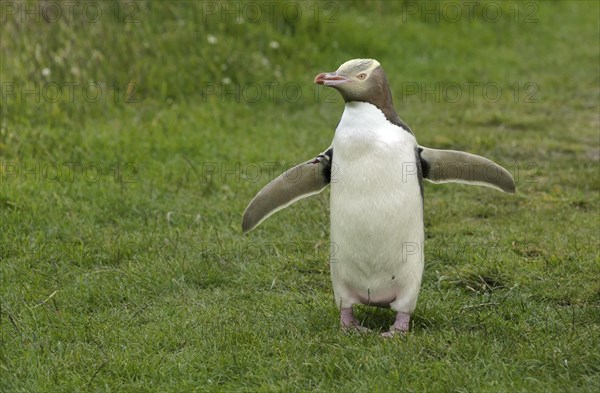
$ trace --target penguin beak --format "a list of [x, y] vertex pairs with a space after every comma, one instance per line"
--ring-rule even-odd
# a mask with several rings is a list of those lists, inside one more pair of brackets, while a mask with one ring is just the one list
[[351, 80], [345, 76], [341, 75], [336, 72], [331, 73], [321, 73], [316, 76], [314, 80], [314, 84], [319, 84], [327, 86], [336, 86], [344, 83], [351, 82]]

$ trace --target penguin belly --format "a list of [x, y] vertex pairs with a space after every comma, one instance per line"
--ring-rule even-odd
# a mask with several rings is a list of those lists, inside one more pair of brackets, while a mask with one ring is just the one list
[[331, 248], [330, 263], [335, 302], [342, 309], [358, 303], [391, 308], [395, 310], [410, 313], [414, 310], [420, 287], [424, 264], [423, 252], [424, 240], [423, 203], [417, 171], [416, 152], [417, 142], [412, 134], [388, 121], [383, 113], [374, 104], [351, 102], [346, 104], [345, 111], [334, 135], [330, 201], [331, 233]]

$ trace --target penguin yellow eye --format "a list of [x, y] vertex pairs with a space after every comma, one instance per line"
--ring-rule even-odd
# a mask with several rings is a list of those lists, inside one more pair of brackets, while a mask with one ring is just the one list
[[366, 73], [360, 73], [362, 74], [358, 74], [357, 77], [359, 80], [363, 80], [366, 79], [367, 75]]

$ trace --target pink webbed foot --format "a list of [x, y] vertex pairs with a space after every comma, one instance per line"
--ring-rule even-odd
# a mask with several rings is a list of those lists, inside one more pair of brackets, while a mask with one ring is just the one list
[[367, 332], [371, 330], [361, 325], [358, 319], [354, 316], [353, 311], [351, 306], [347, 308], [341, 308], [340, 312], [340, 316], [341, 326], [345, 331], [350, 332]]
[[381, 333], [382, 337], [393, 337], [397, 335], [407, 333], [409, 329], [410, 314], [402, 312], [398, 312], [394, 323], [387, 332]]

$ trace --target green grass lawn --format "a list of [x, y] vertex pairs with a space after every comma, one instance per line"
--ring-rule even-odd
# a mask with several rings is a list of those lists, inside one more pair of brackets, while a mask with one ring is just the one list
[[[134, 1], [80, 3], [71, 13], [57, 2], [26, 3], [1, 2], [0, 243], [0, 392], [225, 392], [308, 391], [597, 392], [600, 388], [600, 163], [600, 8], [597, 2], [480, 2], [471, 15], [465, 2], [242, 3]], [[461, 185], [425, 185], [426, 267], [422, 289], [409, 334], [386, 341], [378, 335], [394, 321], [393, 311], [359, 307], [357, 316], [376, 332], [363, 335], [342, 334], [329, 278], [328, 190], [278, 213], [248, 235], [241, 234], [241, 215], [249, 200], [276, 174], [323, 151], [330, 143], [344, 105], [335, 93], [311, 84], [316, 73], [335, 70], [343, 61], [360, 57], [378, 58], [389, 76], [397, 110], [423, 146], [464, 150], [488, 157], [512, 171], [518, 186], [516, 195]]]

